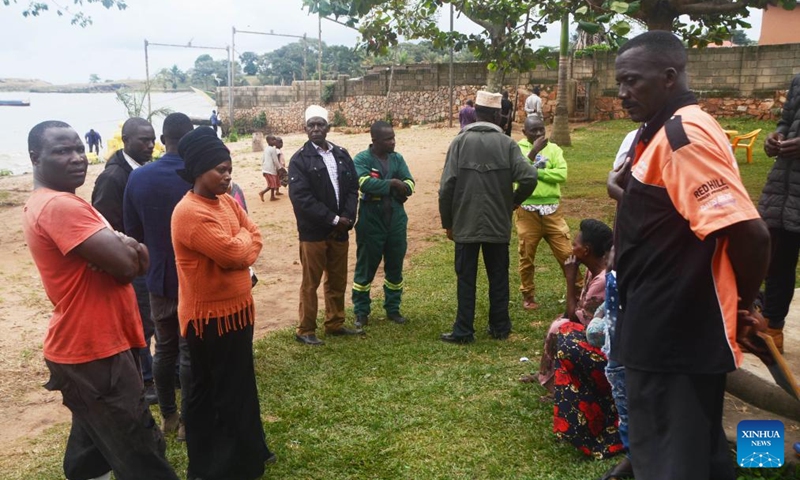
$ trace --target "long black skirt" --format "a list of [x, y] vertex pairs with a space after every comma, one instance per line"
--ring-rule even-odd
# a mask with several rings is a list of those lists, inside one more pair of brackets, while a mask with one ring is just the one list
[[189, 462], [188, 478], [200, 478], [204, 480], [250, 480], [260, 477], [264, 471], [265, 461], [272, 455], [267, 446], [262, 424], [255, 377], [252, 344], [253, 340], [253, 324], [219, 335], [216, 318], [212, 320], [202, 328], [202, 337], [198, 336], [192, 324], [188, 326], [187, 341], [190, 352], [192, 372], [191, 390], [185, 416], [186, 438]]

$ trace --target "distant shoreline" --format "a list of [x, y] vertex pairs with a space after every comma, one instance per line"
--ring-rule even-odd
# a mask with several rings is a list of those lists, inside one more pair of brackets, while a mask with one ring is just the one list
[[[54, 85], [44, 81], [35, 79], [0, 78], [0, 92], [43, 93], [112, 93], [121, 89], [140, 90], [144, 90], [145, 80], [129, 79], [117, 81], [111, 81], [99, 83], [83, 83], [59, 85]], [[172, 90], [154, 89], [150, 92], [166, 92], [170, 93], [175, 92], [189, 92], [193, 90], [187, 88]]]

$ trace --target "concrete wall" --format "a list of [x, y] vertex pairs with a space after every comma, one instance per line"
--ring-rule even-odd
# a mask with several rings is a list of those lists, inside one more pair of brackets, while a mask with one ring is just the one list
[[[290, 86], [234, 87], [234, 104], [240, 131], [251, 131], [253, 119], [264, 112], [267, 118], [267, 132], [298, 131], [302, 126], [302, 113], [308, 104], [322, 103], [331, 111], [331, 122], [353, 126], [367, 126], [376, 120], [390, 118], [397, 124], [410, 124], [440, 122], [457, 115], [460, 106], [487, 82], [485, 63], [458, 63], [454, 66], [455, 108], [449, 110], [449, 66], [445, 64], [421, 64], [390, 67], [376, 66], [361, 78], [340, 76], [336, 81], [323, 81], [322, 95], [327, 101], [320, 102], [320, 87], [317, 81], [296, 81]], [[785, 92], [793, 76], [800, 72], [800, 44], [688, 50], [690, 86], [708, 112], [718, 116], [754, 116], [762, 118], [773, 118], [783, 103]], [[618, 100], [614, 65], [616, 54], [598, 51], [593, 57], [571, 58], [568, 67], [570, 82], [568, 104], [571, 118], [591, 119], [625, 118]], [[517, 106], [517, 121], [523, 118], [522, 107], [532, 85], [541, 85], [545, 119], [550, 120], [556, 104], [557, 70], [540, 66], [528, 72], [510, 72], [505, 79], [506, 89]], [[218, 105], [223, 114], [227, 112], [227, 87], [217, 90]]]

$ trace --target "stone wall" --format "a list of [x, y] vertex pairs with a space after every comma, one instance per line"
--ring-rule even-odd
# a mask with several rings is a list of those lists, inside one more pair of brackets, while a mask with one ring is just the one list
[[[331, 122], [335, 124], [364, 127], [376, 120], [389, 118], [396, 124], [412, 124], [444, 122], [451, 116], [456, 120], [459, 108], [487, 81], [485, 64], [474, 62], [454, 64], [454, 109], [449, 109], [449, 64], [419, 64], [391, 67], [377, 66], [360, 78], [339, 77], [336, 81], [323, 81], [321, 92], [319, 81], [296, 81], [290, 86], [234, 87], [234, 103], [237, 128], [244, 132], [253, 130], [253, 120], [264, 112], [267, 119], [266, 132], [293, 132], [302, 129], [302, 114], [307, 105], [322, 102], [331, 113]], [[800, 44], [689, 50], [689, 87], [696, 92], [704, 108], [715, 116], [752, 116], [760, 118], [774, 118], [783, 104], [785, 92], [800, 63]], [[591, 120], [598, 119], [625, 118], [625, 114], [616, 98], [617, 91], [614, 67], [615, 53], [597, 52], [591, 57], [571, 58], [568, 70], [570, 79], [568, 104], [571, 117]], [[528, 72], [510, 72], [504, 80], [512, 102], [516, 102], [516, 120], [524, 119], [523, 106], [531, 85], [540, 85], [546, 120], [552, 119], [556, 101], [557, 70], [540, 66]], [[217, 90], [218, 106], [223, 114], [227, 112], [228, 88], [221, 88]]]

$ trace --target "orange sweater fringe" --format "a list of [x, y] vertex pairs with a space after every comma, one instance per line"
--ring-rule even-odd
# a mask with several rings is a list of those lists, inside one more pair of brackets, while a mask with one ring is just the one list
[[192, 324], [198, 337], [202, 338], [204, 329], [211, 319], [217, 319], [217, 329], [219, 335], [238, 330], [254, 323], [255, 313], [251, 290], [252, 286], [248, 267], [255, 262], [262, 247], [262, 239], [258, 228], [234, 199], [227, 195], [222, 195], [213, 200], [188, 192], [175, 208], [172, 219], [172, 237], [178, 272], [179, 288], [178, 311], [181, 335], [186, 336], [188, 325]]

